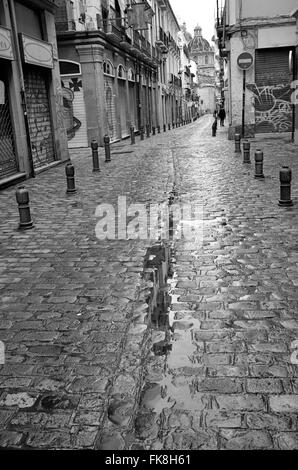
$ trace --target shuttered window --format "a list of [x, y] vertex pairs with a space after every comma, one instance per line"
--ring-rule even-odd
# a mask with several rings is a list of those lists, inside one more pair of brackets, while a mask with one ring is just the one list
[[292, 78], [289, 68], [289, 48], [277, 48], [273, 49], [264, 49], [256, 50], [255, 67], [255, 85], [247, 85], [254, 95], [256, 127], [256, 133], [271, 132], [292, 132], [292, 126], [293, 114], [291, 100], [291, 86]]
[[114, 78], [106, 75], [104, 77], [105, 103], [106, 119], [106, 124], [108, 134], [112, 142], [117, 140], [117, 125], [115, 105], [114, 94]]
[[54, 161], [55, 157], [53, 141], [53, 134], [48, 94], [47, 85], [47, 73], [39, 67], [27, 66], [24, 73], [27, 110], [30, 136], [31, 142], [34, 167], [38, 168], [48, 164]]

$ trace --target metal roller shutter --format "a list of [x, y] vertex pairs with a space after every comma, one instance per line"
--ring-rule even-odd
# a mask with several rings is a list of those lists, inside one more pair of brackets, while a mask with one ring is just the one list
[[114, 77], [104, 76], [105, 101], [106, 119], [107, 132], [112, 142], [117, 140], [117, 125], [115, 105], [114, 92]]
[[18, 167], [17, 160], [15, 153], [14, 143], [11, 119], [9, 99], [8, 92], [8, 81], [6, 80], [6, 76], [4, 66], [1, 62], [0, 67], [4, 68], [0, 70], [0, 93], [1, 97], [0, 108], [0, 179], [6, 177], [10, 176], [18, 171]]
[[135, 83], [131, 82], [129, 84], [129, 97], [130, 115], [130, 119], [133, 126], [134, 126], [136, 130], [138, 127], [137, 109], [136, 90]]
[[30, 136], [31, 142], [34, 167], [37, 168], [47, 165], [55, 160], [55, 155], [53, 141], [53, 134], [50, 110], [48, 94], [47, 79], [47, 75], [45, 71], [38, 67], [29, 66], [25, 69], [24, 74], [26, 99], [27, 103], [27, 110]]
[[84, 92], [83, 92], [81, 76], [67, 77], [62, 76], [63, 88], [64, 118], [65, 126], [67, 132], [68, 144], [68, 148], [73, 148], [88, 147], [87, 126], [86, 114], [84, 96]]
[[127, 96], [126, 85], [126, 81], [122, 80], [118, 80], [119, 99], [120, 109], [121, 134], [121, 138], [126, 137], [130, 134], [129, 129], [127, 121]]
[[272, 132], [276, 133], [292, 131], [293, 114], [293, 110], [291, 102], [291, 87], [292, 77], [289, 70], [289, 48], [278, 48], [274, 49], [264, 49], [256, 50], [255, 77], [255, 85], [247, 85], [254, 95], [255, 109], [256, 131], [258, 133]]

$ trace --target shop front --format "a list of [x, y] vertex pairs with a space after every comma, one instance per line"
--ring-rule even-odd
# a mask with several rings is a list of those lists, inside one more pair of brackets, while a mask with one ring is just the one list
[[12, 47], [11, 34], [10, 30], [0, 26], [0, 180], [10, 176], [18, 172], [18, 161], [16, 153], [12, 116], [12, 107], [10, 95], [11, 62], [14, 58]]

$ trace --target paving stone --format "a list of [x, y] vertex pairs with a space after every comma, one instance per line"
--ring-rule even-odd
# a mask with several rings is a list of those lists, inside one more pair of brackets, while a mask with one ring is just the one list
[[273, 444], [270, 436], [268, 432], [264, 431], [247, 431], [221, 430], [221, 448], [228, 450], [267, 450], [273, 448]]
[[278, 379], [247, 379], [247, 392], [250, 393], [267, 393], [271, 394], [282, 393], [283, 391], [282, 381]]
[[281, 433], [274, 435], [274, 439], [277, 443], [278, 449], [283, 450], [297, 450], [298, 448], [298, 433], [296, 432], [281, 432]]
[[265, 410], [265, 404], [262, 396], [254, 395], [234, 395], [230, 396], [226, 395], [216, 395], [215, 400], [215, 406], [219, 408], [220, 410], [243, 411]]
[[251, 412], [246, 415], [246, 420], [248, 427], [254, 429], [277, 430], [285, 430], [292, 429], [293, 421], [290, 416], [284, 415], [277, 415], [266, 413], [259, 413]]
[[269, 399], [269, 404], [270, 408], [273, 412], [290, 413], [297, 413], [298, 411], [298, 395], [282, 395], [278, 396], [270, 396]]

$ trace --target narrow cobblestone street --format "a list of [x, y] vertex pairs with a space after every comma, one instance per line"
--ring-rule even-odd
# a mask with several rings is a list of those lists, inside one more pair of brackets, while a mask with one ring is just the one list
[[[61, 165], [24, 182], [29, 191], [34, 230], [18, 231], [18, 215], [14, 187], [0, 192], [0, 285], [1, 299], [0, 340], [5, 344], [5, 364], [0, 365], [0, 447], [35, 449], [162, 449], [166, 450], [265, 449], [298, 450], [298, 366], [293, 363], [293, 342], [298, 340], [298, 221], [297, 146], [283, 139], [252, 141], [251, 158], [258, 147], [264, 151], [264, 180], [254, 179], [254, 165], [244, 165], [242, 156], [234, 153], [234, 141], [228, 141], [226, 128], [219, 128], [216, 139], [211, 136], [212, 116], [206, 115], [190, 125], [153, 136], [133, 146], [127, 140], [112, 146], [112, 162], [105, 163], [102, 148], [100, 155], [100, 173], [92, 173], [91, 150], [74, 151], [71, 156], [76, 170], [77, 194], [66, 195], [65, 168]], [[126, 196], [129, 203], [166, 203], [174, 188], [177, 203], [190, 200], [204, 208], [204, 245], [182, 239], [171, 244], [170, 310], [153, 321], [148, 314], [148, 299], [152, 285], [144, 275], [144, 259], [152, 240], [97, 240], [95, 232], [97, 206], [103, 202], [117, 206], [119, 196]], [[293, 208], [279, 208], [279, 169], [288, 164], [293, 170]]]

